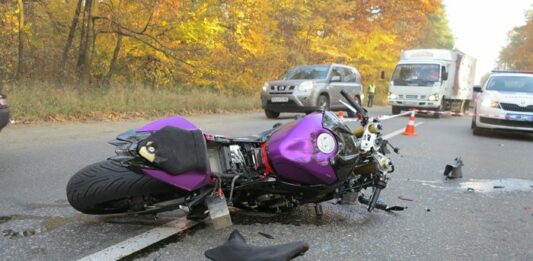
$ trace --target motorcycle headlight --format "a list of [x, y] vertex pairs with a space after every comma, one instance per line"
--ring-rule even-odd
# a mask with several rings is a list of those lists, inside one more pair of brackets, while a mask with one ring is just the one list
[[487, 97], [486, 99], [485, 97], [481, 103], [481, 106], [485, 107], [498, 108], [499, 108], [499, 101], [491, 97]]
[[335, 150], [336, 146], [336, 142], [334, 137], [331, 134], [327, 133], [323, 133], [318, 136], [317, 141], [317, 146], [319, 150], [323, 153], [327, 154], [331, 153]]
[[270, 85], [266, 82], [265, 82], [262, 88], [263, 92], [266, 92], [269, 86]]
[[428, 97], [429, 101], [437, 101], [439, 99], [439, 95], [440, 94], [437, 93], [433, 94]]
[[310, 81], [305, 81], [303, 82], [298, 86], [298, 90], [301, 91], [305, 92], [310, 91], [313, 87], [313, 83]]
[[389, 100], [393, 100], [399, 97], [395, 94], [390, 92], [388, 94], [388, 98]]

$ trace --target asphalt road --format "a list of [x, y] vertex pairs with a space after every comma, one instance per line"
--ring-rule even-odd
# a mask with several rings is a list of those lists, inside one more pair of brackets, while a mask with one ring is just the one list
[[[445, 117], [440, 119], [418, 116], [417, 122], [425, 122], [416, 128], [417, 136], [409, 137], [401, 135], [390, 138], [393, 144], [401, 148], [400, 155], [392, 155], [397, 169], [382, 196], [385, 203], [409, 206], [406, 211], [395, 213], [375, 212], [367, 213], [363, 205], [349, 206], [324, 203], [324, 216], [317, 218], [312, 206], [304, 206], [287, 215], [272, 217], [252, 217], [237, 212], [233, 217], [234, 227], [216, 231], [209, 227], [200, 226], [129, 258], [141, 260], [205, 260], [202, 252], [223, 243], [233, 229], [238, 229], [252, 245], [269, 245], [301, 240], [307, 241], [311, 248], [300, 260], [395, 260], [399, 259], [418, 260], [533, 260], [533, 169], [530, 164], [533, 157], [533, 135], [497, 134], [480, 137], [471, 134], [469, 117]], [[65, 187], [70, 176], [84, 166], [112, 155], [113, 149], [107, 142], [124, 130], [141, 126], [149, 121], [71, 124], [32, 126], [9, 126], [0, 133], [0, 232], [0, 260], [72, 260], [88, 255], [143, 232], [172, 219], [178, 213], [169, 213], [154, 219], [150, 217], [96, 217], [79, 214], [66, 203]], [[291, 121], [293, 114], [279, 120], [267, 120], [261, 112], [244, 114], [195, 116], [188, 118], [207, 132], [235, 136], [251, 135], [271, 127], [274, 123]], [[462, 157], [464, 179], [445, 182], [441, 176], [445, 166], [458, 156]], [[385, 134], [404, 128], [408, 118], [402, 117], [384, 122]], [[375, 108], [370, 110], [373, 115], [388, 114], [388, 108]], [[270, 234], [274, 239], [261, 236], [259, 232]], [[400, 200], [400, 196], [414, 201]]]

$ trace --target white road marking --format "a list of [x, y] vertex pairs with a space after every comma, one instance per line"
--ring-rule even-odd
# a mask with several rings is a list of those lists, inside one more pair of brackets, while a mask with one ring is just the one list
[[131, 238], [114, 245], [95, 253], [80, 259], [77, 261], [89, 261], [112, 260], [118, 260], [141, 250], [149, 246], [194, 226], [200, 223], [196, 221], [188, 220], [184, 216], [175, 220]]
[[[384, 139], [389, 139], [402, 133], [403, 133], [405, 129], [403, 128], [398, 130], [397, 130], [393, 132], [383, 136]], [[419, 122], [414, 124], [415, 127], [420, 125], [424, 123], [425, 122]]]

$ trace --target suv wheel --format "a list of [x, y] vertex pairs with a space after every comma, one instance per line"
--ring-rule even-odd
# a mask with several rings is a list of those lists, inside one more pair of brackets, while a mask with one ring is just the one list
[[265, 114], [267, 118], [271, 119], [275, 119], [279, 117], [280, 113], [281, 112], [276, 112], [269, 110], [264, 109], [265, 113]]
[[322, 109], [326, 111], [328, 111], [330, 110], [329, 99], [326, 95], [320, 95], [318, 98], [317, 102], [317, 106]]

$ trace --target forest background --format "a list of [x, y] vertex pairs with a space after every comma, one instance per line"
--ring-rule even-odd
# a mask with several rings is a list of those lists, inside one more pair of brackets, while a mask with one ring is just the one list
[[[264, 82], [278, 78], [293, 66], [305, 64], [340, 63], [355, 66], [361, 72], [365, 86], [371, 82], [378, 83], [378, 100], [386, 98], [387, 82], [379, 79], [380, 72], [385, 71], [389, 77], [402, 49], [423, 48], [454, 48], [454, 37], [449, 27], [441, 0], [336, 0], [322, 1], [300, 0], [156, 0], [152, 1], [100, 0], [0, 0], [0, 91], [7, 95], [14, 118], [22, 122], [80, 120], [93, 120], [159, 116], [177, 113], [251, 110], [260, 108], [259, 93]], [[502, 52], [501, 61], [512, 68], [511, 56], [521, 56], [512, 50], [522, 48], [531, 48], [531, 44], [522, 47], [516, 44]], [[517, 30], [531, 33], [531, 18], [527, 28]]]

